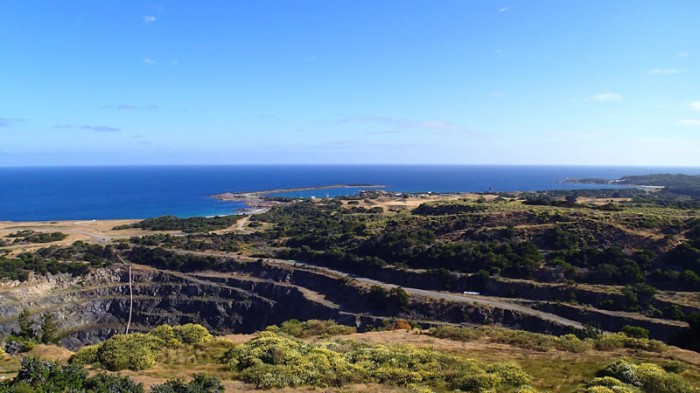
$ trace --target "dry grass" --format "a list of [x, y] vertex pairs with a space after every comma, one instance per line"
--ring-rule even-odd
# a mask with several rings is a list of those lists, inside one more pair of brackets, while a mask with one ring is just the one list
[[[61, 232], [69, 236], [65, 239], [57, 242], [35, 244], [37, 243], [12, 245], [2, 248], [10, 251], [11, 255], [16, 255], [22, 252], [31, 252], [50, 245], [67, 246], [72, 244], [76, 241], [85, 241], [93, 243], [107, 243], [117, 239], [127, 239], [133, 236], [139, 236], [155, 232], [138, 229], [132, 229], [116, 231], [111, 228], [120, 225], [130, 225], [140, 220], [88, 220], [86, 221], [56, 221], [34, 222], [14, 222], [0, 221], [0, 237], [4, 237], [12, 233], [23, 230], [32, 230], [38, 232]], [[168, 233], [181, 234], [177, 231], [173, 232]]]
[[25, 354], [24, 356], [29, 357], [39, 357], [44, 359], [66, 363], [73, 354], [73, 352], [67, 349], [53, 345], [44, 345], [42, 344], [37, 346]]

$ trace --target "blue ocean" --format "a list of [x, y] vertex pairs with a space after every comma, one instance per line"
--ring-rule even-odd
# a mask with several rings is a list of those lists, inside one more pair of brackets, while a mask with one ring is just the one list
[[[561, 183], [568, 178], [596, 177], [614, 179], [627, 175], [666, 173], [700, 174], [700, 167], [691, 168], [535, 166], [402, 166], [378, 165], [356, 166], [329, 165], [325, 166], [193, 166], [0, 168], [0, 221], [28, 221], [142, 218], [164, 215], [173, 215], [184, 217], [234, 214], [245, 207], [242, 203], [216, 201], [211, 195], [224, 192], [258, 191], [291, 188], [313, 187], [336, 184], [376, 184], [386, 186], [386, 190], [400, 192], [457, 192], [524, 191], [589, 188], [596, 186]], [[363, 187], [287, 193], [286, 196], [333, 196], [354, 194]]]

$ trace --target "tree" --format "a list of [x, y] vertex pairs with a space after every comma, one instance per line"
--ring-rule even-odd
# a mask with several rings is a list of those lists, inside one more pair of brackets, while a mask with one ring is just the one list
[[40, 328], [41, 340], [42, 344], [59, 344], [59, 340], [58, 329], [55, 321], [53, 315], [49, 314], [43, 314]]
[[400, 311], [404, 312], [408, 311], [409, 300], [409, 296], [403, 288], [399, 287], [395, 287], [390, 290], [391, 297], [392, 296], [398, 304]]
[[23, 309], [18, 316], [19, 332], [17, 336], [28, 339], [34, 339], [36, 334], [33, 328], [33, 321], [31, 321], [29, 311], [25, 309]]

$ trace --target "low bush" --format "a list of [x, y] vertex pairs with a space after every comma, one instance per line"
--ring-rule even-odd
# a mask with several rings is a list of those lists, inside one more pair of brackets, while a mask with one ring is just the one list
[[487, 340], [491, 342], [500, 343], [527, 349], [539, 351], [547, 351], [553, 349], [575, 353], [580, 353], [592, 349], [603, 351], [611, 351], [624, 348], [636, 349], [660, 353], [666, 351], [667, 347], [662, 341], [643, 338], [634, 338], [622, 333], [601, 334], [594, 338], [581, 339], [571, 333], [560, 337], [549, 335], [524, 331], [493, 327], [481, 327], [475, 328], [446, 326], [432, 329], [430, 333], [433, 337], [464, 341]]
[[218, 378], [207, 376], [203, 374], [197, 374], [189, 383], [185, 383], [183, 379], [173, 379], [168, 381], [163, 384], [151, 386], [151, 393], [222, 393], [225, 391], [223, 386]]
[[230, 350], [224, 357], [232, 370], [238, 372], [241, 379], [260, 388], [279, 388], [303, 386], [338, 387], [352, 383], [379, 383], [407, 387], [416, 384], [438, 384], [465, 391], [481, 391], [485, 389], [507, 390], [525, 386], [531, 378], [516, 365], [508, 363], [485, 364], [459, 356], [441, 353], [430, 348], [420, 348], [390, 345], [373, 345], [348, 341], [310, 344], [290, 337], [268, 331], [261, 333], [254, 339]]
[[185, 344], [194, 345], [208, 342], [212, 340], [212, 336], [205, 327], [197, 324], [190, 323], [184, 325], [176, 326], [172, 328], [175, 338], [181, 342]]
[[[159, 326], [149, 333], [134, 333], [126, 335], [116, 335], [99, 344], [82, 348], [71, 357], [70, 362], [78, 365], [89, 364], [98, 364], [102, 367], [111, 371], [115, 371], [127, 369], [132, 370], [141, 370], [149, 368], [155, 365], [158, 355], [165, 349], [176, 352], [174, 355], [169, 353], [166, 360], [181, 359], [181, 354], [176, 350], [182, 348], [188, 352], [188, 358], [197, 353], [202, 352], [198, 347], [212, 343], [213, 337], [204, 326], [193, 324], [186, 324], [173, 327], [166, 325]], [[221, 356], [225, 350], [229, 349], [231, 345], [223, 345], [224, 350], [219, 352]], [[218, 344], [213, 346], [219, 348]]]
[[341, 325], [331, 320], [321, 321], [323, 320], [310, 320], [302, 322], [294, 319], [283, 322], [280, 326], [271, 326], [266, 329], [268, 331], [287, 334], [297, 338], [305, 338], [317, 336], [326, 337], [356, 333], [357, 329], [351, 326]]
[[[608, 388], [615, 392], [635, 392], [634, 388], [640, 388], [643, 392], [654, 393], [699, 393], [700, 389], [694, 387], [677, 374], [669, 373], [659, 366], [652, 363], [647, 363], [635, 364], [625, 360], [617, 360], [604, 368], [598, 373], [604, 378], [597, 378], [590, 382], [589, 386], [603, 386]], [[620, 385], [612, 386], [614, 381], [620, 382]]]
[[69, 360], [71, 364], [76, 363], [74, 364], [84, 365], [93, 364], [98, 362], [98, 353], [99, 345], [90, 345], [82, 348], [75, 353]]
[[97, 351], [97, 358], [101, 366], [111, 371], [117, 371], [126, 369], [133, 370], [141, 370], [149, 368], [155, 365], [156, 355], [165, 344], [162, 339], [148, 334], [136, 333], [125, 335], [116, 335], [105, 341], [100, 345]]
[[61, 365], [57, 362], [48, 361], [36, 358], [22, 358], [21, 367], [16, 377], [7, 383], [0, 385], [0, 391], [11, 393], [28, 393], [79, 392], [93, 392], [97, 393], [108, 392], [133, 393], [144, 393], [143, 386], [134, 382], [128, 378], [117, 375], [98, 374], [92, 377], [88, 377], [87, 373], [80, 364]]

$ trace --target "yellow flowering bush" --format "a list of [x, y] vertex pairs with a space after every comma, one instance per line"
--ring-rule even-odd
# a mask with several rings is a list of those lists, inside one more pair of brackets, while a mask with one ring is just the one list
[[495, 389], [500, 391], [524, 386], [530, 382], [530, 376], [513, 363], [501, 363], [485, 364], [459, 356], [439, 352], [431, 348], [394, 345], [375, 345], [350, 341], [319, 343], [308, 343], [286, 336], [267, 331], [258, 334], [256, 338], [229, 350], [225, 356], [230, 368], [237, 373], [241, 379], [260, 388], [278, 388], [303, 386], [338, 387], [351, 383], [369, 382], [409, 387], [417, 385], [442, 385], [463, 391], [482, 392]]

